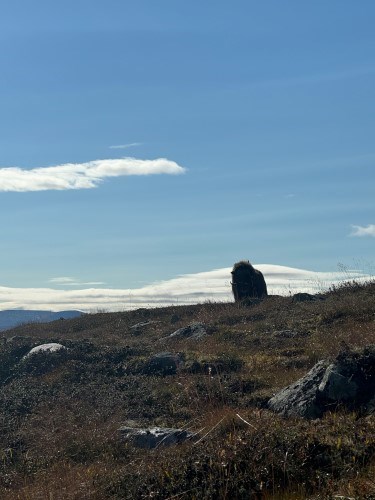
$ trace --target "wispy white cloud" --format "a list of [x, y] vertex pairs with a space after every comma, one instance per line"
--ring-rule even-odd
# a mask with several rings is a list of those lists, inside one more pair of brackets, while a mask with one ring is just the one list
[[88, 282], [84, 282], [72, 277], [58, 277], [54, 278], [51, 278], [49, 281], [51, 284], [63, 286], [88, 286], [105, 285], [105, 282], [95, 281]]
[[349, 236], [358, 237], [364, 237], [366, 236], [375, 237], [375, 224], [369, 224], [368, 226], [364, 226], [352, 225], [352, 231]]
[[50, 284], [51, 283], [58, 284], [69, 284], [76, 281], [75, 278], [69, 277], [58, 277], [49, 279]]
[[163, 158], [151, 160], [145, 160], [128, 157], [120, 159], [97, 160], [79, 164], [72, 163], [55, 166], [36, 168], [28, 170], [17, 167], [0, 168], [0, 191], [10, 191], [19, 192], [53, 190], [88, 189], [97, 187], [105, 178], [125, 176], [143, 176], [159, 174], [175, 175], [184, 173], [186, 169], [180, 166], [176, 162]]
[[126, 149], [134, 147], [140, 146], [144, 143], [139, 142], [135, 142], [133, 143], [124, 144], [118, 145], [114, 145], [108, 147], [111, 149]]
[[[233, 300], [231, 290], [231, 268], [224, 268], [211, 271], [185, 275], [170, 280], [155, 283], [136, 289], [120, 289], [88, 288], [76, 290], [65, 290], [49, 288], [18, 288], [0, 287], [0, 310], [17, 308], [51, 310], [56, 311], [70, 309], [77, 309], [88, 312], [103, 309], [110, 311], [135, 309], [142, 307], [152, 307], [201, 303], [209, 300], [227, 302]], [[270, 294], [290, 295], [290, 293], [303, 292], [315, 293], [323, 291], [332, 284], [352, 278], [363, 280], [370, 278], [359, 271], [347, 271], [344, 277], [342, 272], [329, 273], [321, 272], [316, 272], [274, 265], [256, 265], [257, 269], [261, 270], [265, 277]]]

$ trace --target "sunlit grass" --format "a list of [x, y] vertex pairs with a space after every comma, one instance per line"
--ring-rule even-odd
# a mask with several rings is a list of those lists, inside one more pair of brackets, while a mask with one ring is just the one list
[[[375, 496], [374, 471], [375, 417], [362, 417], [341, 411], [312, 422], [295, 419], [286, 420], [266, 410], [265, 403], [277, 390], [301, 377], [320, 359], [335, 357], [342, 349], [375, 344], [375, 284], [350, 283], [329, 290], [320, 300], [297, 303], [290, 297], [271, 297], [258, 304], [246, 307], [231, 303], [215, 303], [116, 313], [100, 313], [48, 324], [24, 325], [6, 333], [6, 337], [22, 337], [0, 346], [0, 497], [6, 499], [102, 499], [181, 498], [190, 499], [219, 498], [329, 498], [340, 495], [358, 498]], [[178, 446], [153, 450], [137, 450], [119, 440], [118, 429], [125, 421], [141, 426], [183, 427], [197, 433], [194, 441]], [[181, 353], [184, 362], [173, 376], [147, 376], [141, 369], [151, 355], [162, 351]], [[69, 347], [65, 354], [43, 355], [22, 363], [21, 358], [35, 344], [51, 341], [59, 342]], [[196, 321], [207, 324], [209, 334], [204, 339], [164, 339], [175, 330]], [[135, 331], [131, 326], [142, 322], [149, 324]]]

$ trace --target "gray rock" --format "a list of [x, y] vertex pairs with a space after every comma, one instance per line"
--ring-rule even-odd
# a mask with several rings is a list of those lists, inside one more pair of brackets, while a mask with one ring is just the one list
[[148, 321], [142, 322], [130, 326], [130, 330], [133, 335], [138, 335], [142, 334], [145, 329], [149, 326], [155, 323], [157, 323], [157, 321], [150, 321], [152, 320]]
[[334, 411], [339, 405], [350, 411], [357, 411], [361, 414], [369, 414], [375, 412], [375, 346], [370, 346], [360, 350], [341, 352], [333, 362], [321, 361], [314, 366], [303, 378], [283, 389], [268, 401], [268, 408], [286, 416], [300, 416], [306, 418], [319, 418], [328, 410]]
[[28, 358], [36, 354], [38, 354], [42, 352], [47, 353], [58, 352], [56, 351], [66, 350], [66, 347], [61, 344], [57, 343], [47, 343], [35, 347], [30, 350], [29, 353], [26, 354], [23, 359]]
[[178, 368], [184, 363], [180, 354], [175, 354], [168, 352], [162, 352], [156, 354], [149, 359], [146, 363], [143, 369], [143, 373], [150, 375], [156, 374], [157, 375], [172, 375], [176, 374]]
[[322, 398], [335, 402], [345, 402], [353, 399], [356, 397], [358, 390], [358, 386], [356, 382], [338, 372], [338, 367], [334, 364], [330, 364], [326, 370], [318, 389]]
[[135, 324], [131, 326], [130, 327], [131, 330], [137, 330], [150, 325], [156, 323], [155, 321], [145, 321], [147, 322], [142, 322]]
[[180, 338], [184, 339], [188, 338], [195, 339], [201, 339], [207, 335], [207, 329], [203, 323], [197, 322], [198, 323], [193, 323], [185, 327], [179, 329], [174, 332], [166, 338]]
[[147, 449], [153, 449], [161, 446], [165, 447], [181, 443], [185, 441], [193, 438], [195, 434], [186, 430], [169, 428], [154, 427], [146, 429], [136, 428], [124, 426], [119, 429], [122, 440], [129, 442], [134, 446]]
[[7, 338], [7, 342], [10, 343], [19, 343], [29, 341], [31, 340], [31, 337], [28, 336], [24, 336], [17, 335]]
[[310, 419], [322, 417], [323, 411], [317, 399], [318, 388], [324, 376], [328, 365], [327, 361], [322, 360], [317, 363], [305, 376], [282, 390], [269, 400], [268, 404], [268, 408], [285, 416], [298, 416]]

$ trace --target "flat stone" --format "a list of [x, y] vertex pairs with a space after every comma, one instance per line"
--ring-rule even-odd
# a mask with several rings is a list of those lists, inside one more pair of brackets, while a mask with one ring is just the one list
[[130, 327], [131, 330], [137, 330], [143, 328], [152, 324], [156, 323], [156, 321], [145, 321], [147, 322], [142, 322], [135, 324], [131, 326]]
[[195, 434], [186, 430], [179, 429], [155, 427], [147, 428], [136, 428], [124, 426], [119, 429], [122, 441], [126, 441], [139, 448], [149, 449], [153, 449], [161, 446], [165, 447], [178, 444], [193, 438]]
[[165, 338], [180, 338], [184, 339], [188, 338], [195, 339], [201, 339], [207, 335], [207, 331], [206, 326], [202, 323], [196, 322], [198, 323], [193, 323], [185, 327], [179, 329], [174, 332]]
[[30, 350], [29, 353], [26, 354], [23, 359], [27, 358], [36, 354], [38, 354], [42, 352], [46, 353], [50, 353], [55, 352], [62, 350], [66, 350], [67, 348], [61, 344], [57, 343], [47, 343], [35, 347]]

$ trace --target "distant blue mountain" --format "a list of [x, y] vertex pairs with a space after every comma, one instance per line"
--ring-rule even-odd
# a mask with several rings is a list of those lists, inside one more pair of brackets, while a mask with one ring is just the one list
[[69, 319], [81, 316], [82, 312], [73, 310], [69, 311], [61, 311], [57, 312], [37, 310], [16, 310], [8, 310], [0, 311], [0, 331], [12, 328], [19, 325], [23, 324], [36, 322], [40, 323], [53, 321], [61, 318], [65, 319]]

